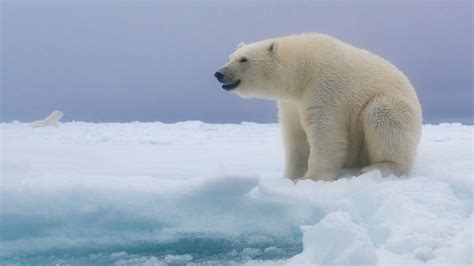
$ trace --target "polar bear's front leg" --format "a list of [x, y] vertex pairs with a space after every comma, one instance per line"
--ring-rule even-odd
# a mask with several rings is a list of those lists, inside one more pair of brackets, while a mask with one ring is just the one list
[[308, 162], [308, 169], [302, 179], [325, 180], [335, 180], [339, 174], [341, 169], [344, 164], [348, 150], [348, 142], [343, 123], [338, 123], [335, 116], [328, 115], [325, 111], [315, 107], [308, 107], [301, 110], [303, 124], [307, 137], [310, 148], [310, 152]]
[[295, 179], [302, 177], [307, 170], [307, 166], [310, 148], [308, 143], [306, 134], [302, 126], [298, 110], [295, 104], [288, 102], [281, 101], [278, 102], [279, 114], [279, 118], [281, 126], [285, 151], [285, 168], [283, 176], [284, 178]]

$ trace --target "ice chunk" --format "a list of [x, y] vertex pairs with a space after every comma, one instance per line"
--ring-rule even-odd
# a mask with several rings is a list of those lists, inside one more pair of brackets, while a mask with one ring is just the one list
[[31, 126], [34, 128], [45, 127], [51, 126], [58, 127], [58, 124], [60, 120], [64, 115], [61, 111], [53, 111], [49, 116], [42, 120], [40, 120], [32, 122]]
[[303, 252], [287, 261], [290, 265], [295, 264], [332, 265], [377, 265], [377, 259], [376, 250], [365, 229], [357, 224], [353, 223], [349, 214], [339, 211], [328, 214], [320, 223], [310, 226], [304, 226], [303, 244], [304, 248]]

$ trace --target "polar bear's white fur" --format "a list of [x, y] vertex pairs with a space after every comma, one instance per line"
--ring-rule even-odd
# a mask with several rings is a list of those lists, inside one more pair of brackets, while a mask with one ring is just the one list
[[243, 97], [252, 97], [273, 99], [278, 102], [279, 114], [284, 140], [286, 159], [284, 177], [295, 179], [333, 180], [341, 173], [342, 168], [362, 168], [362, 173], [377, 169], [385, 176], [392, 174], [399, 175], [406, 174], [413, 164], [420, 135], [422, 119], [421, 109], [416, 93], [406, 76], [392, 64], [382, 58], [362, 49], [357, 48], [327, 35], [310, 33], [271, 39], [240, 46], [229, 58], [227, 63], [215, 74], [225, 89], [234, 92]]
[[58, 123], [59, 121], [64, 115], [62, 112], [58, 111], [54, 111], [46, 118], [45, 119], [32, 122], [31, 126], [34, 128], [44, 127], [53, 126], [58, 127]]

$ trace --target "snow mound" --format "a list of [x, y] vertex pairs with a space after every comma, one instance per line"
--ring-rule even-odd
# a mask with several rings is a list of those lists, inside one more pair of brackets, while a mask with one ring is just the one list
[[357, 177], [348, 176], [333, 182], [303, 180], [296, 184], [281, 178], [283, 153], [278, 125], [264, 125], [251, 123], [215, 125], [195, 121], [172, 124], [155, 123], [97, 124], [78, 122], [61, 124], [60, 128], [31, 128], [25, 123], [1, 123], [0, 244], [0, 264], [145, 265], [219, 264], [223, 263], [283, 265], [305, 264], [318, 265], [353, 265], [420, 264], [473, 265], [472, 227], [473, 223], [473, 127], [456, 124], [425, 125], [416, 164], [410, 176], [384, 178], [376, 171]]

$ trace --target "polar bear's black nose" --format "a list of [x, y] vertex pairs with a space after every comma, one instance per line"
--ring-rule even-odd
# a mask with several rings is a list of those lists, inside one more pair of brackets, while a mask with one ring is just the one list
[[214, 76], [216, 77], [219, 82], [222, 82], [225, 76], [220, 72], [216, 72]]

